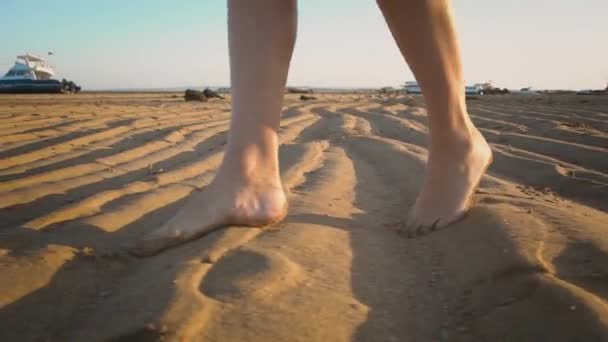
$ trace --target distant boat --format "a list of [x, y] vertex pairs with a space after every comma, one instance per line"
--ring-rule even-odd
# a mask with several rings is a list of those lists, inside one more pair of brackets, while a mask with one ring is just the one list
[[468, 95], [483, 95], [484, 93], [484, 86], [481, 84], [476, 84], [472, 86], [466, 86], [465, 89], [465, 94]]
[[407, 81], [404, 86], [405, 92], [408, 94], [422, 94], [422, 92], [417, 82], [415, 81]]
[[60, 93], [65, 91], [64, 83], [56, 79], [55, 69], [47, 63], [45, 59], [34, 55], [26, 54], [21, 56], [17, 56], [17, 60], [12, 68], [8, 71], [6, 75], [0, 78], [0, 93]]
[[314, 91], [310, 88], [289, 87], [287, 87], [287, 88], [287, 92], [291, 94], [312, 94], [313, 92]]
[[[416, 81], [409, 81], [405, 82], [404, 89], [407, 94], [423, 94], [419, 85]], [[472, 86], [465, 86], [465, 93], [468, 95], [479, 95], [484, 94], [485, 84], [476, 84]]]

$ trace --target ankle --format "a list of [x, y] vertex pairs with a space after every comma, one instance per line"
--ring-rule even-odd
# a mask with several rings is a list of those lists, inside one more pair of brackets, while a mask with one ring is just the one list
[[216, 179], [226, 179], [232, 182], [238, 182], [242, 185], [251, 184], [280, 184], [280, 176], [278, 158], [277, 152], [263, 151], [257, 146], [250, 146], [237, 150], [227, 150], [222, 163], [218, 171]]
[[431, 130], [429, 145], [429, 151], [458, 151], [472, 149], [475, 143], [478, 133], [477, 129], [472, 124], [462, 123], [462, 124], [451, 126], [446, 126], [439, 129], [436, 128]]
[[240, 185], [255, 184], [271, 184], [280, 183], [280, 177], [278, 165], [268, 165], [273, 163], [247, 160], [249, 161], [236, 160], [224, 160], [218, 171], [216, 178], [229, 180], [231, 182], [236, 183], [240, 183]]

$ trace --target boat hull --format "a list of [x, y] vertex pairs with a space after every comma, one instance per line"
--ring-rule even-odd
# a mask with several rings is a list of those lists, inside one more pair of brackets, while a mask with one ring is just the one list
[[62, 83], [57, 80], [0, 80], [0, 93], [62, 93], [64, 88]]

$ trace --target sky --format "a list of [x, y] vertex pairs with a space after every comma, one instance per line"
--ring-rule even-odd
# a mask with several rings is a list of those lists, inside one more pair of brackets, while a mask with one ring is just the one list
[[[145, 88], [163, 88], [193, 86], [229, 86], [229, 74], [225, 0], [0, 0], [0, 73], [4, 73], [12, 66], [15, 56], [26, 52], [44, 55], [50, 50], [55, 54], [48, 59], [56, 68], [60, 77], [70, 79], [88, 89]], [[468, 84], [490, 81], [496, 86], [514, 89], [529, 86], [539, 89], [578, 89], [605, 88], [608, 78], [608, 0], [507, 0], [454, 0], [456, 25], [460, 35], [465, 78]], [[414, 79], [395, 45], [374, 0], [299, 0], [298, 37], [287, 85], [325, 87], [368, 87], [397, 86]]]

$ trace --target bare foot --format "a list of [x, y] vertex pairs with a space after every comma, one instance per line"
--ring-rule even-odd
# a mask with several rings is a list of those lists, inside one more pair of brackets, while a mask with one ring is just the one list
[[280, 221], [285, 217], [287, 210], [287, 203], [285, 194], [280, 182], [271, 182], [275, 184], [249, 184], [238, 185], [238, 181], [217, 179], [200, 192], [195, 192], [175, 216], [160, 228], [143, 237], [130, 252], [137, 256], [148, 256], [156, 254], [168, 248], [197, 238], [215, 229], [230, 225], [247, 226], [266, 226]]
[[409, 214], [406, 230], [406, 234], [410, 237], [422, 235], [455, 222], [464, 216], [471, 204], [471, 198], [483, 175], [492, 161], [492, 152], [486, 141], [478, 130], [473, 126], [471, 136], [460, 143], [449, 144], [430, 153], [423, 186], [417, 199]]

